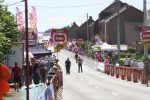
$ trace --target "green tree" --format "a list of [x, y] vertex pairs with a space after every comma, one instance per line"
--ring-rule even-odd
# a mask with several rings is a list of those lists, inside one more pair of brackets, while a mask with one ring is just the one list
[[0, 0], [0, 61], [1, 63], [2, 59], [6, 53], [7, 54], [11, 49], [13, 44], [18, 41], [19, 33], [17, 29], [17, 23], [16, 23], [14, 15], [9, 11], [8, 10], [7, 6], [3, 4], [3, 1], [5, 0]]

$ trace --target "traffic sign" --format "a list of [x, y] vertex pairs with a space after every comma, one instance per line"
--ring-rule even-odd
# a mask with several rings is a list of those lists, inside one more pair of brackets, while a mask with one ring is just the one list
[[139, 29], [139, 31], [146, 31], [150, 30], [150, 26], [140, 26]]
[[55, 43], [59, 43], [64, 42], [62, 43], [67, 42], [67, 34], [66, 36], [67, 30], [65, 29], [52, 29], [51, 34], [52, 40], [53, 38], [52, 42]]
[[57, 42], [64, 42], [65, 40], [65, 38], [64, 34], [59, 35], [57, 34], [55, 35], [54, 33], [54, 41]]
[[145, 41], [150, 40], [150, 32], [141, 32], [140, 37], [142, 41]]

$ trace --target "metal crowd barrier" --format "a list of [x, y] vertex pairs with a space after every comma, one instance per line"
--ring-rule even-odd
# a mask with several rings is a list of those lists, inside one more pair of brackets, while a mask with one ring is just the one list
[[116, 66], [109, 64], [105, 64], [104, 68], [104, 72], [105, 74], [113, 76], [117, 78], [121, 78], [122, 80], [133, 81], [133, 83], [142, 82], [140, 83], [145, 84], [145, 79], [146, 81], [145, 77], [144, 68], [132, 67], [120, 66]]

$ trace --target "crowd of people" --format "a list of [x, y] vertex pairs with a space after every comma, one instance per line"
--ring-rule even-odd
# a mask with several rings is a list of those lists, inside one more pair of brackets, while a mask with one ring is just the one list
[[[45, 83], [43, 84], [47, 85], [49, 84], [51, 79], [52, 79], [52, 75], [51, 74], [55, 75], [56, 69], [60, 68], [59, 64], [58, 66], [58, 61], [60, 60], [56, 59], [56, 56], [55, 55], [51, 55], [49, 56], [41, 57], [39, 58], [35, 57], [31, 58], [30, 62], [29, 63], [29, 85], [35, 83], [33, 84]], [[26, 85], [26, 64], [23, 64], [23, 65], [21, 68], [18, 64], [18, 62], [15, 62], [13, 67], [12, 69], [12, 73], [11, 77], [13, 78], [14, 82], [14, 84], [15, 90], [19, 91], [19, 87], [23, 86], [21, 85]]]
[[[91, 58], [98, 61], [98, 62], [102, 62], [106, 64], [111, 64], [115, 65], [117, 64], [118, 66], [117, 60], [118, 62], [118, 58], [116, 54], [114, 53], [116, 52], [110, 51], [94, 51], [90, 50], [88, 51], [85, 49], [75, 45], [70, 45], [72, 46], [68, 46], [66, 49], [72, 52], [76, 53], [80, 55], [87, 56], [89, 58]], [[143, 68], [144, 66], [144, 65], [143, 61], [138, 61], [135, 59], [133, 59], [128, 56], [126, 56], [123, 60], [123, 66], [130, 67], [139, 67]], [[76, 60], [77, 62], [77, 59]]]

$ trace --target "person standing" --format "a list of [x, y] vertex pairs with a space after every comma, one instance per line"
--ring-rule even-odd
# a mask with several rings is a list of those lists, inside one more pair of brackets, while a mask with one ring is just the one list
[[137, 63], [135, 59], [133, 59], [131, 63], [131, 67], [137, 67]]
[[76, 62], [77, 63], [78, 58], [78, 54], [76, 52], [75, 56]]
[[45, 64], [42, 64], [40, 65], [41, 69], [40, 67], [40, 72], [42, 80], [41, 79], [42, 83], [46, 84], [44, 83], [46, 83], [47, 75], [48, 72], [46, 66], [45, 68]]
[[130, 62], [129, 64], [130, 61], [127, 55], [124, 60], [124, 65], [128, 67], [130, 66]]
[[33, 66], [33, 80], [34, 84], [39, 84], [40, 80], [42, 80], [42, 78], [40, 72], [40, 68], [38, 63], [35, 63]]
[[78, 73], [83, 72], [82, 67], [83, 60], [79, 57], [78, 58], [78, 62], [77, 60], [78, 66]]
[[15, 91], [16, 89], [18, 93], [19, 91], [19, 87], [21, 80], [21, 68], [19, 67], [17, 61], [16, 63], [15, 61], [14, 66], [12, 69], [12, 75], [11, 76], [13, 77], [14, 81], [14, 85]]
[[65, 61], [66, 73], [66, 74], [70, 74], [71, 61], [70, 61], [68, 57], [66, 61]]

